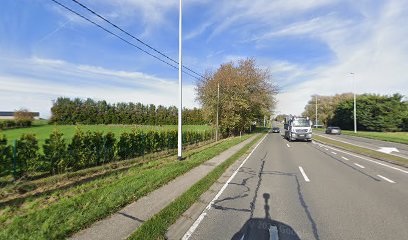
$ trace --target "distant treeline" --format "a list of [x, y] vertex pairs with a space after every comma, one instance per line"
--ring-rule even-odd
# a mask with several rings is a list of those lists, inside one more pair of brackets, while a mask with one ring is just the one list
[[[390, 96], [388, 95], [366, 94], [358, 95], [356, 101], [357, 128], [360, 130], [371, 131], [408, 131], [408, 101], [404, 100], [404, 96], [398, 93]], [[305, 108], [303, 115], [310, 117], [314, 120], [315, 118], [316, 97], [318, 98], [317, 106], [319, 123], [322, 123], [327, 126], [331, 125], [340, 127], [343, 129], [351, 130], [354, 128], [353, 117], [353, 94], [349, 93], [339, 95], [331, 96], [312, 96]]]
[[[120, 103], [110, 104], [103, 100], [101, 101], [96, 101], [89, 98], [85, 100], [77, 98], [73, 99], [60, 97], [54, 103], [51, 109], [52, 117], [51, 115], [50, 123], [61, 124], [128, 124], [151, 125], [173, 125], [177, 124], [178, 110], [175, 106], [166, 107], [161, 105], [157, 106], [153, 104], [145, 105], [141, 103]], [[197, 125], [206, 124], [203, 115], [202, 110], [197, 108], [189, 109], [183, 108], [183, 124], [190, 125]]]

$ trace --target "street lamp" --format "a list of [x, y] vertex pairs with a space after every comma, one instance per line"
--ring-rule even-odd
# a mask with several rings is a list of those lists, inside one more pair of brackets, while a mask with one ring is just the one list
[[315, 100], [315, 128], [317, 128], [318, 120], [318, 112], [317, 107], [318, 95], [316, 95]]
[[351, 72], [350, 75], [352, 76], [353, 84], [353, 90], [354, 106], [353, 114], [354, 118], [354, 133], [357, 133], [357, 127], [356, 110], [356, 85], [354, 77], [354, 73]]
[[218, 136], [219, 120], [219, 83], [217, 83], [217, 104], [216, 119], [216, 141], [218, 141]]
[[182, 0], [180, 0], [179, 5], [179, 63], [178, 70], [179, 82], [179, 100], [178, 119], [178, 160], [182, 160]]

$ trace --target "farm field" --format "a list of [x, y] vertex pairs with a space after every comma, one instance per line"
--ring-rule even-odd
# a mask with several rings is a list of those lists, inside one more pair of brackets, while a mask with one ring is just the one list
[[[177, 130], [177, 125], [165, 125], [161, 126], [143, 125], [49, 125], [43, 120], [38, 120], [38, 122], [34, 122], [33, 127], [27, 128], [23, 128], [4, 130], [0, 131], [0, 135], [5, 135], [9, 143], [16, 139], [20, 138], [21, 135], [25, 133], [35, 134], [39, 142], [39, 144], [41, 147], [54, 129], [58, 129], [62, 134], [63, 132], [65, 140], [70, 140], [74, 135], [77, 127], [83, 131], [90, 131], [94, 132], [97, 131], [105, 133], [110, 132], [114, 133], [116, 137], [119, 137], [121, 133], [126, 132], [132, 131], [132, 129], [135, 129], [143, 131], [156, 130]], [[183, 131], [190, 130], [195, 130], [202, 131], [211, 129], [211, 127], [206, 125], [183, 125]]]

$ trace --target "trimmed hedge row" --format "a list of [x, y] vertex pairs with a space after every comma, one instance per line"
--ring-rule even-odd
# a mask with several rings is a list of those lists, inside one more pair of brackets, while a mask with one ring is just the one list
[[[45, 141], [42, 147], [42, 154], [39, 150], [38, 141], [34, 135], [30, 134], [24, 134], [10, 145], [5, 137], [0, 135], [0, 176], [3, 176], [12, 174], [16, 178], [26, 175], [32, 175], [39, 172], [48, 172], [52, 175], [86, 168], [101, 165], [109, 162], [129, 159], [144, 155], [145, 154], [177, 148], [177, 131], [173, 130], [165, 131], [152, 131], [144, 132], [136, 130], [122, 133], [118, 139], [110, 132], [104, 134], [101, 132], [82, 131], [78, 129], [69, 144], [65, 141], [63, 134], [55, 129]], [[212, 139], [213, 135], [212, 131], [185, 131], [183, 134], [183, 144], [188, 145]]]
[[14, 128], [31, 127], [32, 125], [32, 121], [30, 120], [3, 120], [1, 121], [0, 122], [0, 129], [10, 129]]

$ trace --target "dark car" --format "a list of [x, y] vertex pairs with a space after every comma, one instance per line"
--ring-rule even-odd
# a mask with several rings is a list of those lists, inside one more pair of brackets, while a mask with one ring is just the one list
[[280, 128], [278, 127], [273, 127], [272, 129], [272, 133], [280, 133]]
[[328, 127], [325, 132], [327, 134], [336, 134], [340, 135], [341, 133], [341, 129], [338, 127]]

